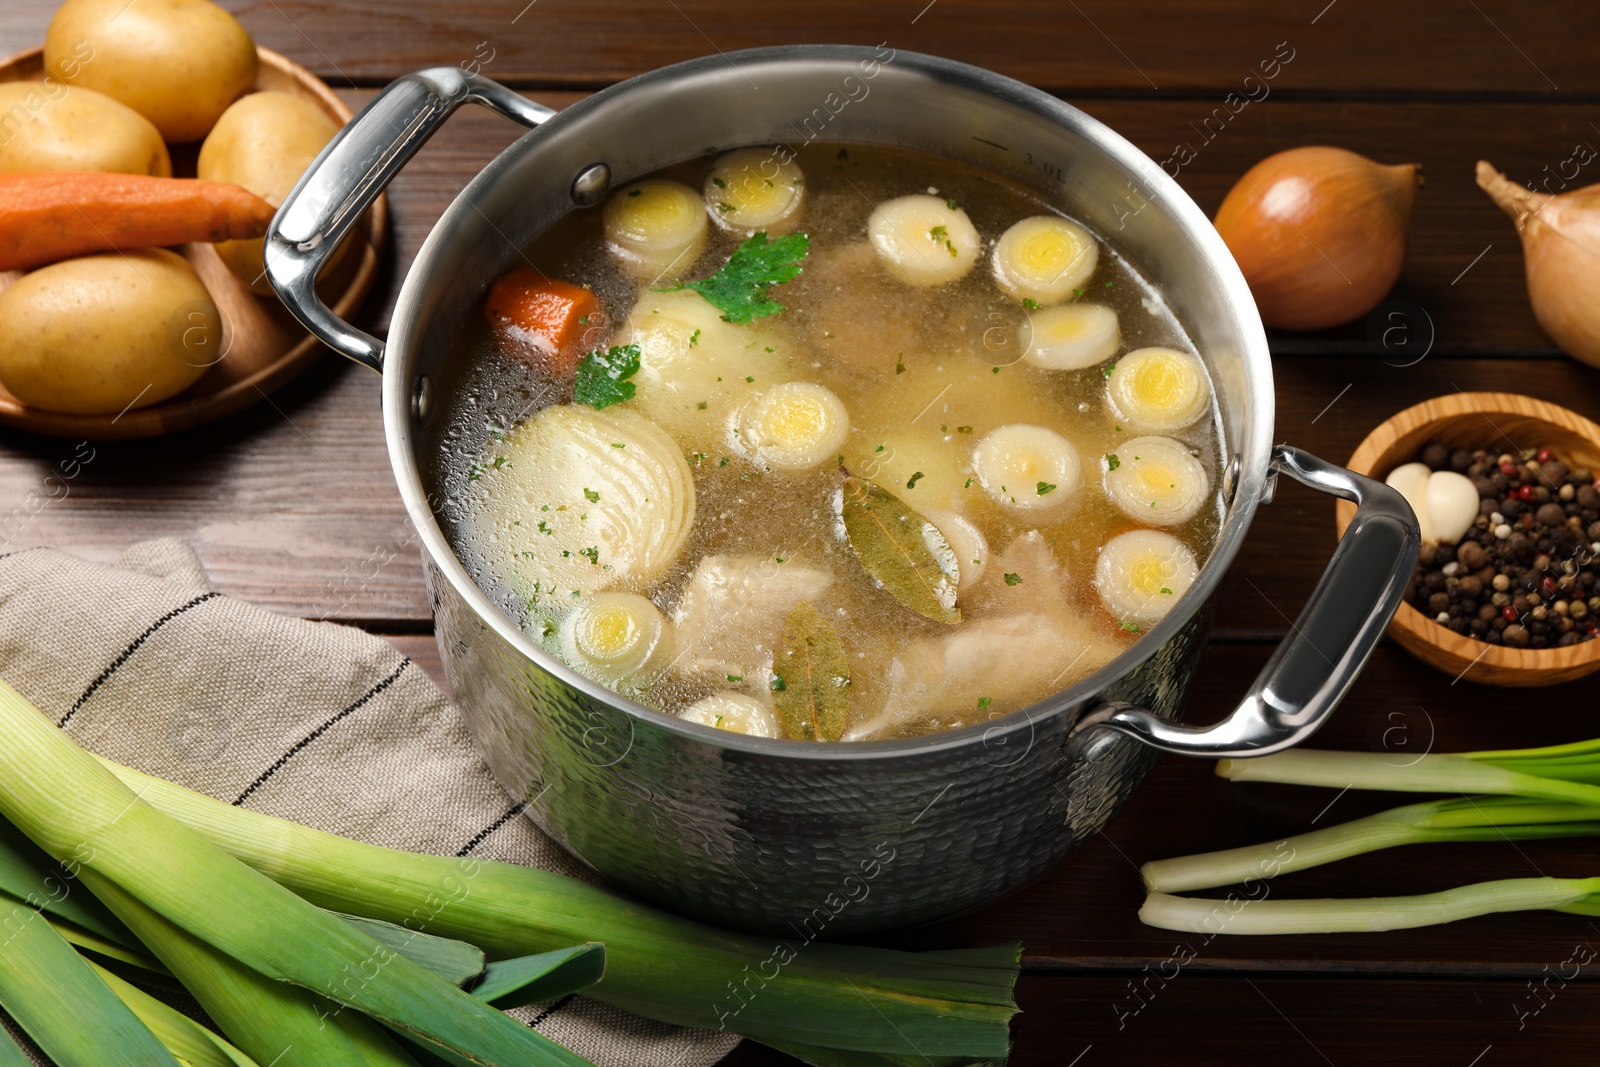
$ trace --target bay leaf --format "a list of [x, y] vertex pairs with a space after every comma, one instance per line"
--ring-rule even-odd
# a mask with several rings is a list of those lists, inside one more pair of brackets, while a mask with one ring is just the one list
[[866, 571], [877, 583], [908, 608], [933, 621], [955, 625], [962, 617], [956, 602], [959, 569], [955, 554], [937, 527], [898, 497], [872, 482], [841, 468], [844, 484], [836, 502], [849, 543]]
[[810, 602], [801, 602], [789, 613], [784, 626], [781, 646], [774, 658], [772, 693], [779, 720], [786, 735], [793, 740], [837, 741], [843, 733], [849, 708], [849, 669], [844, 646], [836, 631]]

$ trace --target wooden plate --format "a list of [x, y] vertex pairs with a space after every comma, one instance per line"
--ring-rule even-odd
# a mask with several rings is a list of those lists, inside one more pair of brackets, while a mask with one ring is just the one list
[[[325, 349], [274, 298], [256, 296], [225, 267], [210, 244], [191, 244], [178, 249], [192, 263], [220, 310], [223, 322], [223, 357], [186, 391], [159, 403], [117, 414], [85, 415], [51, 412], [23, 405], [0, 386], [0, 424], [45, 434], [82, 439], [126, 439], [158, 436], [216, 420], [262, 399], [312, 363]], [[349, 319], [371, 288], [387, 241], [387, 201], [381, 195], [346, 240], [360, 244], [319, 281], [319, 291], [337, 316]], [[258, 48], [261, 68], [255, 89], [287, 92], [310, 100], [342, 127], [353, 114], [325, 83], [296, 63], [268, 49]], [[32, 48], [0, 62], [0, 81], [37, 80], [44, 76], [42, 48]], [[199, 144], [169, 145], [175, 177], [193, 177]], [[22, 274], [18, 272], [0, 273], [0, 291]]]
[[[1511, 452], [1548, 447], [1573, 468], [1600, 471], [1600, 426], [1568, 409], [1530, 397], [1499, 393], [1457, 393], [1436, 398], [1405, 410], [1378, 426], [1359, 446], [1347, 465], [1351, 470], [1382, 480], [1397, 466], [1415, 459], [1425, 444], [1436, 441], [1449, 447]], [[1452, 676], [1485, 684], [1514, 687], [1542, 686], [1571, 681], [1600, 669], [1600, 638], [1558, 649], [1519, 649], [1487, 643], [1455, 633], [1405, 601], [1389, 626], [1388, 633], [1412, 654]], [[1355, 511], [1355, 505], [1341, 500], [1337, 513], [1338, 533], [1342, 536]]]

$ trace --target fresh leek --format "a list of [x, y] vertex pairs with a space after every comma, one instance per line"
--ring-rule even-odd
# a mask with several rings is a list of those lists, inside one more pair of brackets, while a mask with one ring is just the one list
[[651, 1018], [682, 1025], [729, 1030], [762, 1040], [899, 1055], [1003, 1060], [1009, 1051], [1008, 1021], [1016, 1010], [1011, 994], [1018, 970], [1018, 945], [927, 954], [729, 933], [679, 918], [560, 875], [504, 863], [411, 854], [353, 841], [240, 808], [129, 769], [106, 763], [143, 799], [272, 879], [324, 908], [414, 925], [477, 945], [496, 957], [554, 950], [590, 938], [606, 943], [607, 975], [585, 995]]
[[189, 1067], [258, 1067], [255, 1061], [192, 1019], [102, 967], [94, 966], [96, 973], [116, 995], [178, 1060]]
[[141, 800], [8, 685], [0, 686], [0, 807], [0, 813], [52, 856], [98, 873], [170, 921], [266, 977], [295, 984], [359, 1010], [440, 1053], [476, 1064], [580, 1065], [586, 1061], [304, 901]]
[[394, 1052], [370, 1063], [361, 1046], [384, 1042], [365, 1031], [373, 1025], [357, 1013], [347, 1013], [288, 984], [272, 980], [242, 964], [168, 920], [87, 867], [79, 873], [84, 882], [165, 964], [236, 1046], [262, 1064], [293, 1067], [414, 1067], [414, 1061]]
[[6, 901], [0, 929], [0, 1002], [25, 1032], [60, 1067], [178, 1067], [178, 1061], [37, 910]]

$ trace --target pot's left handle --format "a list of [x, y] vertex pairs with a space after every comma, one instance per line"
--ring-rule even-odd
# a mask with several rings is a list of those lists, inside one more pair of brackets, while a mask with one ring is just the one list
[[277, 211], [265, 240], [265, 274], [289, 311], [317, 337], [340, 353], [375, 370], [382, 370], [383, 342], [339, 318], [320, 299], [315, 290], [316, 275], [345, 235], [405, 164], [455, 109], [467, 102], [478, 103], [528, 128], [536, 127], [556, 113], [488, 79], [453, 67], [438, 67], [406, 75], [387, 86], [344, 127], [315, 159]]
[[1295, 745], [1315, 732], [1339, 703], [1377, 643], [1410, 584], [1421, 544], [1419, 522], [1403, 496], [1394, 488], [1283, 444], [1273, 450], [1272, 470], [1328, 494], [1358, 503], [1357, 511], [1302, 612], [1241, 703], [1228, 718], [1205, 728], [1172, 723], [1140, 707], [1111, 701], [1087, 715], [1076, 727], [1078, 732], [1109, 728], [1164, 751], [1191, 756], [1239, 758], [1264, 755]]

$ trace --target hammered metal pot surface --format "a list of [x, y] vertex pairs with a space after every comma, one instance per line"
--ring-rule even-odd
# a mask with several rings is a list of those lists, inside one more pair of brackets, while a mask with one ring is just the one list
[[[747, 929], [829, 936], [918, 924], [980, 906], [1042, 874], [1105, 826], [1149, 770], [1155, 752], [1110, 729], [1071, 734], [1081, 716], [1108, 701], [1124, 701], [1175, 721], [1195, 669], [1219, 572], [1235, 554], [1266, 485], [1272, 425], [1270, 368], [1263, 335], [1242, 279], [1204, 216], [1152, 161], [1088, 116], [1026, 86], [958, 63], [880, 50], [821, 46], [756, 51], [680, 64], [596, 94], [527, 134], [483, 170], [440, 220], [407, 276], [383, 358], [385, 422], [396, 477], [426, 549], [440, 645], [454, 694], [493, 771], [543, 829], [581, 860], [634, 893], [680, 912]], [[1049, 701], [981, 727], [906, 741], [815, 746], [749, 739], [679, 722], [609, 693], [539, 650], [473, 583], [433, 518], [427, 473], [432, 464], [426, 390], [450, 377], [446, 363], [456, 323], [475, 310], [489, 281], [520, 258], [519, 248], [577, 204], [596, 204], [595, 175], [608, 173], [613, 185], [715, 148], [807, 138], [818, 131], [831, 140], [904, 146], [964, 160], [1032, 190], [1114, 239], [1118, 249], [1161, 277], [1164, 293], [1210, 361], [1220, 410], [1231, 500], [1211, 563], [1170, 615], [1117, 661]]]
[[[432, 566], [429, 570], [445, 667], [455, 695], [499, 779], [546, 833], [611, 880], [647, 900], [721, 925], [808, 937], [857, 933], [931, 921], [980, 906], [1042, 874], [1105, 827], [1157, 759], [1156, 751], [1114, 732], [1070, 736], [1071, 714], [1040, 715], [984, 734], [973, 744], [827, 763], [730, 750], [612, 707], [560, 682], [495, 633]], [[1204, 640], [1209, 612], [1198, 615], [1107, 694], [1177, 719]]]

